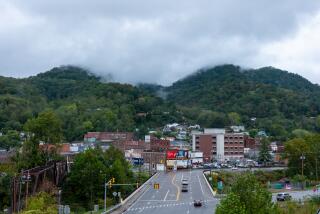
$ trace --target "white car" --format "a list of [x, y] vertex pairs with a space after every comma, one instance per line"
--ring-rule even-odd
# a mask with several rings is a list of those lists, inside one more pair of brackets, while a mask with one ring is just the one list
[[238, 170], [238, 168], [236, 167], [232, 167], [231, 170]]

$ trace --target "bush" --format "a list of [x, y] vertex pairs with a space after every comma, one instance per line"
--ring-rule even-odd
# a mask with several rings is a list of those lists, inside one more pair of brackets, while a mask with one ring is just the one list
[[49, 194], [44, 192], [41, 192], [36, 195], [37, 196], [30, 197], [29, 201], [28, 202], [27, 207], [23, 210], [22, 214], [56, 214], [57, 212], [57, 205], [53, 196]]

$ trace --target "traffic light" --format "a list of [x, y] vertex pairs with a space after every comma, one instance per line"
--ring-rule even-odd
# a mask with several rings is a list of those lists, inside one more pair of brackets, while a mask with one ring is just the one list
[[114, 183], [115, 183], [115, 179], [116, 178], [112, 177], [111, 182]]
[[110, 181], [108, 182], [109, 188], [112, 188], [112, 183]]
[[154, 183], [154, 189], [158, 190], [160, 188], [160, 184], [158, 183]]

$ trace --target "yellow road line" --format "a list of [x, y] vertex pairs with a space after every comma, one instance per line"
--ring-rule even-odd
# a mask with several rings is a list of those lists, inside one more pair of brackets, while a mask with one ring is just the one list
[[173, 185], [176, 186], [177, 190], [177, 194], [176, 201], [178, 201], [180, 196], [180, 188], [176, 183], [175, 185], [174, 180], [176, 176], [177, 175], [174, 175], [171, 182], [172, 182]]

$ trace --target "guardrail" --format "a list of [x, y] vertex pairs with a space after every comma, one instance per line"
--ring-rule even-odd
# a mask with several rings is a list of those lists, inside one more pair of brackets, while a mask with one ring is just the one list
[[105, 214], [110, 213], [114, 211], [115, 211], [120, 208], [124, 205], [133, 197], [139, 192], [140, 192], [142, 188], [144, 188], [153, 177], [158, 174], [158, 172], [154, 174], [146, 181], [137, 189], [132, 193], [124, 200], [120, 203], [110, 208], [105, 212], [100, 213], [103, 214]]
[[207, 185], [208, 185], [209, 188], [211, 193], [212, 193], [213, 196], [216, 196], [216, 192], [214, 191], [213, 191], [212, 187], [209, 183], [206, 177], [204, 172], [205, 172], [204, 170], [202, 174], [205, 180]]

